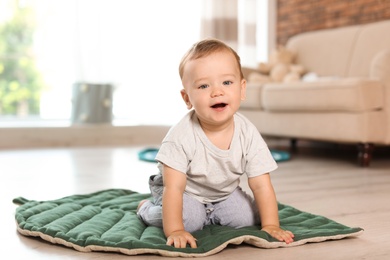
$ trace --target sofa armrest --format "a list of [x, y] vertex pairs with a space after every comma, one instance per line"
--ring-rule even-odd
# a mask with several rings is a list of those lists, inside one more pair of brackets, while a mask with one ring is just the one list
[[390, 47], [377, 54], [374, 58], [371, 63], [370, 70], [370, 77], [378, 80], [382, 83], [384, 92], [384, 109], [386, 118], [384, 128], [386, 132], [386, 137], [385, 143], [390, 143], [390, 72]]
[[370, 78], [377, 79], [381, 81], [383, 83], [388, 87], [390, 87], [390, 48], [382, 51], [377, 54], [373, 59], [370, 66]]

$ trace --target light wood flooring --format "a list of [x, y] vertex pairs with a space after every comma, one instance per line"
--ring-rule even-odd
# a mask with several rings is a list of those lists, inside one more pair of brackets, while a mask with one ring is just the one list
[[[365, 229], [362, 235], [355, 238], [308, 244], [291, 248], [269, 249], [262, 249], [247, 245], [230, 246], [219, 253], [204, 259], [375, 259], [390, 259], [390, 150], [376, 151], [370, 168], [361, 168], [356, 165], [354, 150], [335, 147], [309, 147], [300, 147], [289, 161], [279, 163], [279, 168], [271, 175], [279, 201], [304, 211], [325, 216], [348, 226], [361, 227]], [[18, 150], [0, 150], [0, 187], [1, 253], [4, 259], [112, 259], [163, 259], [164, 257], [151, 255], [129, 256], [113, 253], [83, 253], [61, 246], [49, 244], [39, 239], [26, 237], [17, 233], [14, 218], [14, 211], [17, 206], [12, 203], [13, 198], [21, 196], [28, 199], [41, 200], [55, 199], [72, 194], [82, 194], [110, 188], [125, 188], [143, 193], [148, 191], [147, 180], [149, 175], [156, 173], [156, 164], [139, 161], [137, 157], [137, 151], [148, 146], [63, 148], [49, 148]], [[242, 185], [246, 188], [245, 180]]]

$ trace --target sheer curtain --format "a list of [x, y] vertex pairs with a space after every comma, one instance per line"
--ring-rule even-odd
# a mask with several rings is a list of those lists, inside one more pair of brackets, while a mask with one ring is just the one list
[[49, 87], [42, 95], [41, 116], [48, 119], [69, 118], [71, 109], [71, 97], [72, 83], [80, 81], [94, 83], [111, 83], [115, 86], [114, 95], [113, 112], [117, 122], [122, 119], [127, 124], [173, 124], [187, 111], [180, 95], [181, 84], [178, 72], [178, 66], [182, 55], [194, 42], [200, 39], [200, 1], [196, 0], [146, 0], [138, 1], [116, 0], [64, 0], [60, 1], [40, 0], [35, 2], [38, 22], [35, 45], [40, 68]]
[[259, 3], [264, 0], [144, 0], [140, 1], [114, 0], [27, 0], [21, 2], [33, 5], [36, 13], [37, 23], [34, 45], [38, 66], [44, 77], [47, 87], [41, 95], [40, 116], [44, 119], [54, 119], [69, 120], [72, 106], [71, 99], [72, 84], [76, 82], [109, 83], [115, 87], [113, 104], [114, 122], [126, 124], [173, 124], [183, 116], [187, 111], [180, 95], [181, 84], [178, 72], [178, 67], [181, 57], [192, 44], [202, 38], [215, 37], [225, 41], [237, 50], [242, 60], [242, 65], [254, 67], [257, 63], [256, 35]]
[[257, 65], [256, 30], [256, 24], [258, 20], [257, 11], [258, 0], [211, 0], [213, 1], [203, 0], [202, 14], [201, 33], [202, 37], [213, 37], [224, 41], [237, 51], [241, 58], [243, 66], [253, 67]]

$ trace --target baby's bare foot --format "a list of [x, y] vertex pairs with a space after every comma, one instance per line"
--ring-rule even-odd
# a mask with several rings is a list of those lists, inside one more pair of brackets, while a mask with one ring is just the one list
[[137, 207], [137, 213], [138, 211], [141, 207], [147, 200], [145, 199], [146, 200], [141, 200]]

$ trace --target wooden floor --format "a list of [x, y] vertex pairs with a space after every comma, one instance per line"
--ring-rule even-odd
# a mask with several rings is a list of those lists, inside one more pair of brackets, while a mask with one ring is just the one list
[[[310, 244], [290, 248], [270, 249], [261, 249], [246, 245], [230, 246], [221, 252], [206, 259], [307, 259], [390, 259], [390, 155], [389, 150], [375, 153], [370, 168], [358, 168], [355, 162], [355, 152], [349, 149], [341, 149], [337, 147], [300, 147], [292, 156], [290, 161], [279, 163], [279, 168], [271, 175], [279, 201], [304, 211], [325, 216], [348, 226], [365, 228], [361, 237]], [[87, 193], [110, 188], [125, 188], [140, 192], [148, 192], [147, 181], [149, 175], [156, 173], [155, 163], [142, 162], [138, 160], [137, 153], [143, 146], [127, 147], [33, 149], [27, 150], [0, 150], [0, 184], [1, 240], [2, 255], [9, 259], [111, 259], [130, 259], [126, 255], [111, 253], [82, 253], [66, 247], [50, 244], [38, 239], [25, 237], [17, 233], [14, 218], [15, 206], [12, 202], [13, 198], [22, 196], [28, 199], [41, 200], [56, 199], [67, 195]], [[163, 259], [163, 257], [150, 255], [131, 256], [131, 259]]]

